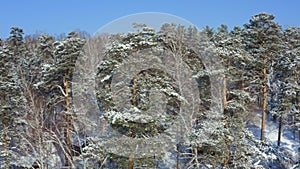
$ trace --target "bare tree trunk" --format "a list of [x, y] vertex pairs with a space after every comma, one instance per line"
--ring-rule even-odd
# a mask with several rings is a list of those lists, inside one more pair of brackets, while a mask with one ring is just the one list
[[240, 90], [244, 90], [244, 86], [245, 86], [244, 82], [243, 75], [241, 75], [239, 83], [239, 86]]
[[[137, 99], [136, 101], [137, 95], [137, 75], [136, 72], [133, 78], [133, 84], [132, 95], [133, 93], [132, 98], [132, 102], [133, 106], [135, 106], [136, 108], [137, 104]], [[134, 167], [134, 153], [133, 151], [129, 157], [128, 164], [128, 169], [133, 169]]]
[[296, 131], [295, 127], [296, 123], [295, 121], [295, 117], [293, 115], [292, 119], [293, 127], [294, 125], [293, 132], [293, 139], [296, 140]]
[[223, 105], [224, 111], [226, 109], [227, 103], [227, 82], [226, 77], [224, 77], [223, 82]]
[[[101, 127], [102, 125], [101, 130], [101, 134], [103, 137], [106, 133], [106, 126], [107, 122], [105, 118], [104, 117], [101, 121]], [[104, 112], [107, 113], [109, 109], [109, 103], [105, 102], [104, 105]], [[110, 84], [109, 87], [110, 89]]]
[[[295, 97], [295, 103], [294, 103], [297, 110], [299, 107], [299, 92], [300, 91], [296, 90]], [[294, 77], [294, 82], [297, 86], [298, 84], [298, 75], [297, 73]], [[295, 140], [296, 138], [296, 130], [295, 128], [293, 132], [294, 138]], [[293, 119], [293, 123], [295, 127], [295, 118], [296, 118], [294, 114]], [[300, 130], [298, 130], [298, 133], [299, 137], [298, 135], [299, 139], [299, 144], [300, 142]], [[295, 69], [294, 71], [296, 71]]]
[[132, 102], [133, 106], [137, 106], [137, 99], [136, 101], [137, 95], [137, 75], [135, 74], [133, 78], [133, 82], [132, 97]]
[[[5, 152], [8, 152], [8, 148], [7, 133], [7, 123], [5, 117], [6, 119], [5, 115], [6, 117], [6, 113], [4, 113], [4, 118], [2, 124], [3, 122], [3, 136], [4, 144], [3, 142]], [[6, 168], [10, 167], [9, 166], [9, 162], [8, 157], [6, 157], [5, 164], [6, 164]]]
[[128, 169], [134, 169], [134, 160], [133, 162], [134, 156], [134, 152], [129, 156], [128, 165]]
[[[7, 151], [8, 146], [7, 135], [7, 123], [5, 117], [4, 118], [2, 124], [3, 122], [3, 137], [4, 143], [3, 143], [5, 151]], [[5, 112], [4, 117], [6, 114]]]
[[[228, 117], [229, 119], [229, 115], [228, 114], [224, 114], [226, 113], [227, 101], [227, 81], [225, 76], [224, 75], [223, 82], [223, 90], [222, 88], [223, 96], [223, 103], [224, 115], [226, 119], [225, 120], [225, 129], [226, 127], [229, 131], [230, 130], [229, 123], [230, 123]], [[224, 161], [224, 166], [227, 166], [231, 155], [230, 148], [230, 143], [228, 139], [226, 139], [225, 142], [226, 145], [228, 150], [229, 150], [226, 158]]]
[[[7, 126], [6, 115], [7, 117], [6, 111], [5, 113], [4, 111], [2, 124], [3, 128], [3, 143], [4, 151], [7, 152], [8, 152], [8, 146], [7, 131]], [[6, 156], [5, 165], [6, 163], [6, 168], [10, 167], [9, 166], [9, 161], [7, 157]], [[1, 102], [2, 104], [5, 103], [5, 97], [3, 94], [1, 97]]]
[[176, 152], [177, 150], [176, 157], [176, 169], [180, 169], [179, 159], [180, 155], [179, 145], [180, 146], [178, 143], [176, 146]]
[[282, 125], [283, 119], [282, 115], [283, 116], [282, 112], [281, 111], [280, 115], [279, 124], [278, 134], [278, 138], [277, 145], [280, 146], [281, 139], [282, 127], [283, 123]]
[[[104, 117], [101, 121], [101, 134], [103, 137], [106, 133], [106, 124], [107, 122], [105, 118]], [[105, 102], [104, 105], [104, 111], [105, 113], [108, 112], [109, 107], [108, 103]]]
[[261, 96], [259, 94], [257, 97], [257, 105], [258, 107], [262, 107], [262, 105]]
[[267, 73], [266, 68], [263, 68], [263, 99], [262, 114], [261, 129], [261, 141], [264, 141], [265, 137], [265, 130], [266, 116], [267, 100]]
[[[101, 134], [103, 137], [106, 133], [106, 121], [107, 120], [103, 119], [101, 121], [102, 126], [101, 133]], [[107, 111], [106, 110], [106, 112], [107, 112]]]
[[[297, 89], [295, 95], [295, 100], [294, 104], [297, 110], [299, 107], [299, 92]], [[298, 75], [297, 73], [294, 77], [294, 82], [297, 86], [298, 84]], [[293, 132], [293, 136], [295, 140], [296, 138], [296, 130], [298, 129], [294, 128]], [[293, 118], [293, 122], [295, 128], [295, 122], [296, 124], [295, 120], [297, 115], [294, 115]], [[298, 132], [298, 138], [299, 140], [298, 140], [300, 144], [300, 131], [299, 129]], [[295, 69], [294, 71], [296, 71]]]

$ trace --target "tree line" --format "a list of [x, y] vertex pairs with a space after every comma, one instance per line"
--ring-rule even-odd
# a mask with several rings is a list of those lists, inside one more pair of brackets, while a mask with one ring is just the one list
[[[297, 160], [287, 162], [286, 158], [296, 158], [283, 155], [280, 149], [282, 129], [287, 126], [294, 134], [294, 139], [300, 140], [299, 91], [300, 45], [300, 27], [288, 27], [283, 29], [281, 25], [275, 22], [273, 14], [261, 13], [253, 16], [243, 27], [236, 26], [230, 31], [226, 25], [222, 25], [216, 30], [208, 26], [200, 30], [192, 26], [186, 27], [170, 23], [163, 24], [157, 31], [142, 24], [134, 24], [135, 32], [88, 37], [79, 32], [70, 32], [67, 36], [58, 39], [46, 34], [25, 38], [22, 28], [12, 27], [8, 38], [0, 41], [1, 72], [0, 81], [0, 116], [1, 122], [0, 133], [0, 168], [142, 168], [255, 168], [259, 166], [268, 168], [273, 164], [284, 169], [296, 164]], [[162, 149], [151, 156], [141, 156], [129, 147], [122, 152], [110, 152], [111, 145], [124, 147], [123, 142], [128, 142], [137, 145], [133, 140], [155, 138], [162, 134], [167, 135], [171, 146], [167, 149]], [[270, 143], [265, 133], [267, 115], [273, 116], [274, 123], [278, 123], [278, 140], [276, 146]], [[247, 120], [256, 113], [261, 113], [260, 139], [255, 138], [252, 132], [247, 127]], [[120, 136], [119, 140], [105, 141], [113, 135]], [[143, 65], [142, 59], [149, 61], [154, 65]], [[190, 117], [182, 120], [183, 113], [188, 113]], [[174, 129], [168, 129], [174, 124], [181, 133]], [[192, 80], [188, 79], [184, 69], [191, 76]], [[124, 103], [118, 101], [119, 97], [125, 99]], [[199, 98], [193, 102], [188, 98]], [[125, 80], [117, 81], [117, 76]], [[222, 103], [214, 108], [218, 101]], [[124, 70], [130, 70], [128, 75]]]

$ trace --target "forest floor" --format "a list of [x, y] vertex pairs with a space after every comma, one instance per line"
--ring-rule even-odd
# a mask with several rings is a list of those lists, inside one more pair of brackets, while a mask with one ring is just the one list
[[[298, 151], [299, 143], [298, 132], [294, 133], [292, 129], [283, 123], [283, 127], [282, 131], [280, 147], [277, 146], [278, 134], [278, 120], [274, 121], [272, 115], [268, 114], [267, 117], [265, 132], [265, 136], [267, 140], [271, 142], [274, 148], [278, 148], [279, 152], [283, 154], [287, 157], [286, 159], [290, 160], [290, 163], [294, 163], [298, 161], [299, 161], [298, 156]], [[252, 131], [255, 138], [259, 140], [261, 136], [261, 111], [254, 111], [257, 113], [251, 112], [253, 113], [250, 113], [252, 117], [247, 122], [247, 128], [251, 131]], [[290, 167], [293, 168], [293, 165]]]

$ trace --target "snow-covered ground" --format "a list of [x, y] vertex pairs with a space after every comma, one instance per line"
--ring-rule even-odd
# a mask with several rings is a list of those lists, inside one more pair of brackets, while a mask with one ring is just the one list
[[[293, 169], [295, 168], [297, 161], [299, 161], [298, 153], [299, 141], [297, 136], [295, 139], [292, 130], [284, 124], [283, 123], [283, 128], [281, 138], [281, 142], [280, 147], [277, 146], [278, 134], [278, 122], [274, 122], [272, 117], [271, 115], [267, 115], [267, 119], [266, 123], [265, 134], [266, 140], [271, 142], [274, 147], [275, 148], [279, 150], [278, 152], [283, 156], [285, 161], [282, 163], [285, 163], [288, 168]], [[256, 139], [260, 139], [261, 131], [260, 132], [261, 120], [261, 113], [253, 113], [254, 115], [252, 120], [247, 123], [247, 128], [251, 131], [252, 131]], [[297, 135], [299, 133], [296, 133], [296, 137]]]

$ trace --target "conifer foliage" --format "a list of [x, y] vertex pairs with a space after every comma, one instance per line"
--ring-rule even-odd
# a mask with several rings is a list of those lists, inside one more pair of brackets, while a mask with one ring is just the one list
[[244, 36], [245, 40], [246, 50], [254, 57], [253, 64], [250, 70], [252, 73], [252, 88], [257, 88], [254, 90], [262, 99], [262, 111], [261, 134], [261, 140], [263, 141], [265, 137], [266, 113], [267, 110], [268, 96], [270, 86], [270, 82], [272, 75], [272, 68], [277, 61], [280, 56], [281, 56], [283, 45], [281, 26], [273, 21], [276, 16], [269, 14], [265, 13], [261, 13], [252, 17], [249, 24], [245, 24], [245, 34]]
[[[193, 26], [187, 27], [170, 23], [164, 23], [158, 31], [143, 24], [133, 24], [135, 31], [124, 34], [120, 33], [95, 37], [81, 36], [83, 32], [71, 32], [65, 37], [58, 39], [49, 35], [29, 36], [24, 37], [23, 29], [12, 27], [8, 38], [0, 40], [0, 168], [170, 168], [299, 168], [299, 147], [296, 143], [300, 141], [299, 89], [300, 53], [300, 27], [288, 27], [284, 30], [275, 20], [275, 16], [267, 13], [261, 13], [251, 17], [249, 22], [242, 27], [235, 27], [230, 31], [227, 25], [222, 25], [216, 30], [207, 26], [202, 31]], [[90, 76], [80, 80], [82, 74]], [[87, 65], [78, 63], [88, 60]], [[74, 94], [81, 94], [78, 100]], [[81, 87], [77, 87], [76, 83], [82, 83]], [[90, 107], [84, 103], [93, 103]]]

